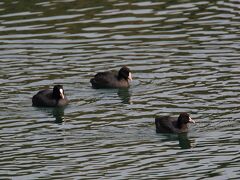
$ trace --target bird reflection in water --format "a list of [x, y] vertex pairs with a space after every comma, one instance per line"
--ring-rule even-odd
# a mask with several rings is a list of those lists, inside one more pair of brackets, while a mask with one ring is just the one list
[[179, 147], [182, 149], [190, 149], [195, 147], [195, 143], [194, 139], [189, 139], [188, 135], [186, 134], [188, 133], [181, 133], [177, 134], [162, 134], [160, 135], [166, 137], [161, 141], [178, 141], [179, 143]]
[[118, 89], [118, 95], [122, 101], [123, 104], [132, 104], [131, 97], [131, 93], [130, 93], [128, 88], [122, 88]]
[[195, 141], [193, 139], [189, 139], [187, 135], [187, 133], [180, 133], [179, 135], [178, 133], [179, 146], [183, 149], [190, 149], [194, 147], [195, 147]]
[[52, 114], [55, 119], [55, 121], [54, 122], [58, 124], [63, 124], [65, 122], [64, 117], [64, 107], [57, 107], [52, 109]]
[[43, 112], [47, 113], [49, 116], [53, 116], [55, 118], [54, 123], [59, 124], [64, 124], [65, 120], [64, 119], [64, 111], [65, 107], [57, 107], [45, 108], [39, 107], [41, 108], [37, 108]]

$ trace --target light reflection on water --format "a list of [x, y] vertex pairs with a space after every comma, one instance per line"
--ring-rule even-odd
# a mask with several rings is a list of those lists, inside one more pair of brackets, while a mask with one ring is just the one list
[[[205, 178], [227, 179], [240, 177], [239, 170], [239, 83], [239, 11], [240, 5], [238, 1], [227, 0], [221, 1], [133, 1], [72, 1], [48, 1], [40, 2], [4, 1], [0, 2], [0, 67], [0, 103], [0, 143], [1, 149], [0, 176], [4, 179], [70, 178], [113, 179], [190, 178], [194, 179]], [[107, 69], [117, 69], [127, 64], [133, 72], [134, 81], [129, 89], [113, 90], [96, 90], [91, 88], [89, 80], [95, 73]], [[198, 124], [191, 125], [189, 134], [173, 135], [155, 134], [154, 118], [156, 114], [171, 114], [176, 116], [183, 111], [189, 112]], [[66, 108], [36, 108], [31, 106], [31, 97], [40, 89], [49, 88], [58, 83], [63, 84], [65, 91], [71, 102]]]

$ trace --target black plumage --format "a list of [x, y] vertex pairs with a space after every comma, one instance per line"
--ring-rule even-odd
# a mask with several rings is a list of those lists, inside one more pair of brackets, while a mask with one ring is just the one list
[[128, 88], [130, 84], [129, 83], [132, 79], [131, 72], [129, 68], [125, 66], [118, 71], [110, 71], [100, 72], [95, 75], [90, 81], [92, 85], [92, 87], [97, 89], [98, 88]]
[[155, 118], [156, 132], [159, 133], [181, 133], [188, 132], [188, 128], [187, 124], [190, 123], [195, 123], [195, 121], [191, 119], [191, 118], [188, 113], [184, 113], [186, 112], [182, 113], [181, 113], [178, 118], [167, 116], [163, 116], [157, 117]]
[[32, 100], [32, 104], [33, 106], [42, 107], [58, 107], [67, 105], [69, 102], [67, 98], [64, 94], [64, 90], [62, 85], [55, 85], [53, 89], [52, 90], [48, 89], [39, 91], [36, 95], [33, 96]]

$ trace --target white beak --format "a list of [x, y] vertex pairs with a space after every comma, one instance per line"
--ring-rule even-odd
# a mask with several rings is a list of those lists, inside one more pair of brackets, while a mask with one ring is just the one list
[[189, 122], [194, 123], [196, 122], [190, 117], [189, 118]]
[[132, 75], [130, 71], [129, 74], [128, 78], [131, 82], [132, 80]]
[[64, 98], [64, 96], [63, 89], [60, 89], [60, 95], [63, 100]]

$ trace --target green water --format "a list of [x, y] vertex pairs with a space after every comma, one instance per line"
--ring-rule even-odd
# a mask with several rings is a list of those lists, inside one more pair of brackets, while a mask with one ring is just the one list
[[[239, 90], [240, 70], [239, 51], [240, 3], [236, 0], [213, 1], [132, 1], [128, 0], [88, 1], [67, 0], [37, 1], [4, 0], [0, 2], [0, 134], [0, 179], [162, 179], [240, 179], [239, 152], [239, 118], [240, 94]], [[112, 69], [119, 69], [123, 64], [132, 69], [133, 81], [129, 89], [121, 90], [92, 90], [89, 80], [96, 72]], [[175, 116], [184, 111], [188, 112], [197, 123], [191, 126], [188, 135], [169, 135], [155, 134], [154, 116], [170, 114]], [[35, 108], [31, 106], [31, 98], [39, 89], [52, 88], [53, 84], [62, 84], [71, 103], [64, 109]]]

